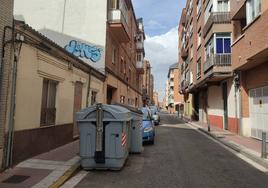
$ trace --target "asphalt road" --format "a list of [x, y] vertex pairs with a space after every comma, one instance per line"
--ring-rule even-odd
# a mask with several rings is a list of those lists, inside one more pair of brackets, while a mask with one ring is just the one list
[[99, 188], [150, 188], [148, 187], [157, 188], [221, 188], [268, 188], [268, 175], [267, 175], [251, 166], [203, 135], [180, 122], [175, 116], [171, 116], [166, 114], [161, 115], [162, 125], [157, 127], [157, 133], [155, 145], [151, 146], [147, 144], [143, 153], [139, 155], [131, 155], [127, 162], [125, 167], [120, 172], [106, 171], [90, 171], [87, 175], [76, 187]]

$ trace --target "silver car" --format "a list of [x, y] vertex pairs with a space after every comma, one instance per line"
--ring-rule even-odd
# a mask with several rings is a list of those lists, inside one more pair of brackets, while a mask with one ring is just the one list
[[153, 120], [155, 125], [159, 125], [160, 123], [160, 119], [158, 107], [154, 106], [149, 106], [150, 109], [152, 113]]

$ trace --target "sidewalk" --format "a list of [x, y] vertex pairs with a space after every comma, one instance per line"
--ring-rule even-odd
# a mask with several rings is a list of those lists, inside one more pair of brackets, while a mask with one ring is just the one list
[[240, 136], [234, 133], [215, 127], [211, 126], [210, 128], [211, 130], [212, 131], [208, 132], [208, 125], [204, 123], [187, 121], [190, 124], [196, 127], [201, 131], [207, 134], [235, 151], [240, 153], [256, 162], [265, 167], [268, 168], [268, 159], [262, 159], [261, 156], [261, 141], [256, 139]]
[[60, 147], [53, 150], [49, 152], [39, 155], [27, 160], [20, 163], [16, 166], [12, 168], [7, 170], [0, 174], [0, 188], [15, 188], [46, 187], [55, 187], [60, 184], [79, 167], [79, 162], [80, 158], [78, 157], [79, 147], [79, 140], [73, 142]]

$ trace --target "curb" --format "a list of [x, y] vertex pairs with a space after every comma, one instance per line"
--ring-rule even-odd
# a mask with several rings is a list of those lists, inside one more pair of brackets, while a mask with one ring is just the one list
[[262, 166], [266, 168], [268, 168], [268, 161], [260, 157], [260, 154], [258, 155], [257, 156], [258, 153], [250, 150], [244, 147], [237, 144], [234, 144], [230, 142], [222, 140], [219, 138], [214, 134], [207, 131], [199, 126], [195, 124], [190, 122], [185, 122], [193, 126], [197, 127], [198, 130], [204, 133], [214, 139], [218, 141], [224, 145], [238, 153], [239, 153], [252, 160]]
[[80, 162], [78, 162], [72, 166], [60, 177], [51, 185], [50, 184], [49, 188], [58, 188], [64, 184], [79, 168], [80, 170]]
[[80, 157], [76, 156], [66, 162], [62, 165], [54, 170], [46, 177], [40, 181], [40, 182], [33, 186], [33, 188], [57, 188], [64, 184], [80, 167]]

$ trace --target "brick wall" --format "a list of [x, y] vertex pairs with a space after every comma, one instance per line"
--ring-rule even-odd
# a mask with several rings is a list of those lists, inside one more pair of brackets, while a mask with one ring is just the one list
[[[13, 0], [1, 0], [0, 13], [0, 60], [1, 74], [0, 85], [0, 117], [0, 169], [2, 165], [2, 159], [1, 157], [3, 153], [4, 129], [5, 122], [6, 116], [6, 108], [7, 104], [6, 97], [7, 99], [8, 78], [8, 73], [10, 62], [10, 46], [8, 46], [5, 50], [5, 57], [6, 58], [2, 59], [3, 40], [2, 42], [4, 31], [4, 27], [7, 26], [12, 26], [13, 14]], [[7, 39], [10, 39], [11, 35], [11, 34], [10, 30], [7, 34]]]

